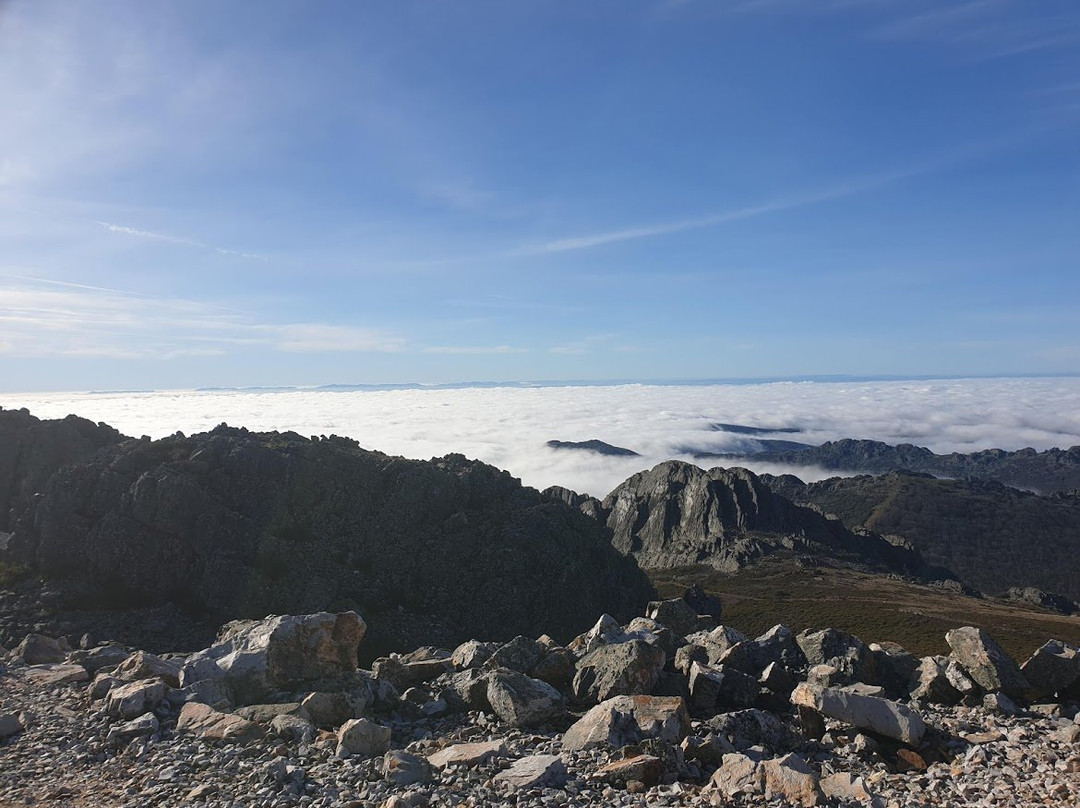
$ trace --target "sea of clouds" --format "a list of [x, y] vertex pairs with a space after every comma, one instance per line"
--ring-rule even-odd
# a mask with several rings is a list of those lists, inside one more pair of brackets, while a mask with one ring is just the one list
[[[796, 427], [800, 434], [766, 436], [814, 444], [846, 437], [919, 444], [938, 452], [1002, 449], [1067, 447], [1080, 444], [1080, 378], [1011, 378], [880, 382], [784, 382], [753, 384], [490, 387], [362, 391], [188, 391], [121, 393], [0, 394], [0, 408], [27, 408], [40, 418], [60, 418], [72, 413], [112, 425], [127, 435], [160, 437], [180, 431], [188, 434], [208, 430], [223, 422], [256, 430], [291, 430], [305, 436], [338, 434], [356, 439], [363, 447], [397, 455], [424, 459], [456, 452], [497, 465], [539, 489], [556, 484], [601, 497], [630, 475], [671, 457], [690, 459], [683, 450], [727, 452], [746, 446], [747, 436], [709, 430], [710, 423], [722, 422], [761, 427]], [[573, 441], [597, 439], [638, 452], [641, 457], [609, 457], [587, 452], [548, 449], [545, 444], [550, 439]], [[791, 472], [808, 481], [834, 475], [811, 467], [782, 468], [749, 460], [723, 462], [774, 473]]]

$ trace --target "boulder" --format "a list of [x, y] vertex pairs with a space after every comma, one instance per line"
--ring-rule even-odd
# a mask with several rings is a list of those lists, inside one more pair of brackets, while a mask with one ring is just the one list
[[177, 660], [166, 660], [156, 655], [143, 651], [138, 651], [124, 659], [113, 672], [116, 677], [129, 681], [153, 678], [158, 678], [164, 681], [169, 687], [180, 688], [180, 671], [183, 664]]
[[568, 647], [576, 656], [581, 657], [604, 645], [625, 641], [625, 637], [621, 625], [611, 614], [604, 613], [590, 629], [574, 639]]
[[870, 644], [869, 648], [873, 657], [877, 683], [883, 687], [888, 697], [899, 700], [907, 699], [911, 686], [911, 682], [922, 661], [896, 643], [886, 642]]
[[790, 630], [786, 626], [777, 625], [764, 634], [752, 641], [741, 641], [728, 648], [720, 658], [721, 663], [739, 670], [756, 678], [770, 663], [776, 662], [791, 670], [804, 670], [807, 666], [807, 660]]
[[110, 727], [106, 737], [106, 744], [113, 748], [121, 748], [126, 746], [132, 741], [138, 738], [149, 738], [157, 734], [160, 729], [160, 723], [156, 716], [150, 711], [140, 716], [124, 723]]
[[562, 694], [550, 685], [519, 672], [506, 669], [496, 669], [489, 674], [487, 684], [487, 700], [495, 714], [505, 723], [519, 727], [537, 727], [561, 720], [566, 714], [566, 706]]
[[106, 697], [105, 712], [115, 718], [129, 720], [155, 708], [161, 703], [165, 695], [165, 685], [161, 680], [155, 679], [137, 681], [111, 688]]
[[189, 733], [210, 741], [218, 741], [232, 743], [243, 743], [263, 737], [265, 732], [261, 726], [236, 715], [217, 711], [207, 705], [196, 702], [189, 702], [183, 706], [177, 722], [176, 731]]
[[676, 697], [646, 696], [617, 696], [594, 707], [565, 732], [562, 742], [564, 749], [575, 751], [596, 746], [608, 746], [618, 748], [650, 738], [657, 738], [676, 745], [690, 732], [690, 719], [683, 699]]
[[118, 644], [110, 644], [87, 650], [74, 651], [69, 658], [71, 662], [82, 665], [92, 677], [101, 670], [111, 670], [129, 658], [131, 654], [127, 648]]
[[89, 675], [85, 668], [80, 665], [61, 663], [47, 663], [32, 666], [22, 669], [21, 676], [27, 683], [39, 688], [46, 688], [66, 684], [70, 684], [88, 681]]
[[677, 636], [684, 637], [695, 632], [703, 630], [707, 631], [715, 628], [716, 623], [715, 618], [700, 615], [692, 609], [685, 599], [677, 598], [650, 602], [646, 610], [646, 616], [669, 629]]
[[23, 726], [17, 713], [5, 713], [0, 715], [0, 741], [13, 736], [23, 731]]
[[797, 644], [805, 656], [809, 665], [829, 665], [837, 669], [847, 681], [843, 683], [862, 682], [873, 684], [877, 682], [876, 661], [874, 655], [866, 645], [856, 637], [833, 628], [828, 628], [818, 631], [804, 631], [796, 637]]
[[366, 631], [366, 624], [355, 611], [332, 614], [323, 612], [309, 615], [272, 616], [258, 621], [239, 621], [227, 625], [215, 645], [190, 657], [185, 664], [182, 676], [185, 685], [199, 679], [216, 677], [207, 663], [213, 662], [222, 672], [221, 677], [233, 703], [239, 705], [257, 703], [276, 691], [310, 690], [320, 683], [336, 681], [357, 670], [357, 648]]
[[799, 742], [789, 724], [771, 713], [756, 709], [749, 709], [719, 715], [706, 722], [705, 727], [723, 743], [733, 750], [745, 750], [754, 747], [761, 747], [776, 754], [782, 754], [793, 748]]
[[818, 688], [803, 682], [792, 692], [791, 701], [797, 706], [815, 710], [823, 715], [896, 740], [917, 748], [926, 730], [925, 722], [919, 714], [905, 705], [878, 697], [861, 695], [836, 688]]
[[430, 783], [433, 777], [432, 766], [425, 757], [400, 750], [392, 750], [385, 753], [382, 764], [383, 777], [386, 782], [398, 787], [405, 787], [417, 784], [425, 784]]
[[279, 714], [270, 721], [270, 729], [276, 737], [287, 742], [298, 743], [311, 743], [317, 735], [316, 727], [309, 721], [297, 715], [285, 714]]
[[711, 617], [718, 621], [722, 614], [722, 603], [719, 597], [706, 593], [700, 586], [695, 584], [688, 588], [683, 594], [683, 598], [696, 614]]
[[661, 649], [640, 640], [633, 640], [628, 642], [602, 646], [579, 660], [572, 687], [574, 698], [583, 703], [599, 702], [618, 695], [637, 695], [650, 693], [658, 681], [666, 659], [665, 653]]
[[436, 678], [445, 673], [453, 667], [449, 658], [407, 659], [403, 657], [392, 656], [376, 659], [372, 665], [372, 674], [376, 679], [390, 683], [400, 693]]
[[818, 785], [818, 777], [805, 759], [793, 753], [784, 756], [764, 761], [762, 765], [766, 800], [781, 799], [790, 804], [797, 804], [807, 808], [821, 804], [824, 800]]
[[32, 633], [27, 635], [15, 649], [16, 656], [21, 656], [28, 665], [34, 665], [63, 662], [72, 649], [65, 640], [59, 640], [40, 634]]
[[459, 709], [478, 711], [490, 711], [491, 707], [487, 695], [489, 673], [476, 668], [470, 668], [450, 676], [447, 691], [444, 692], [452, 705]]
[[721, 766], [713, 773], [708, 785], [708, 790], [719, 792], [728, 799], [761, 794], [764, 787], [764, 773], [760, 762], [740, 752], [723, 754]]
[[700, 631], [686, 637], [687, 641], [704, 647], [708, 653], [707, 664], [716, 664], [731, 647], [741, 642], [746, 642], [750, 639], [737, 630], [729, 626], [722, 625], [706, 632]]
[[338, 744], [337, 749], [338, 757], [358, 756], [368, 758], [383, 755], [388, 751], [391, 738], [391, 730], [366, 718], [359, 718], [348, 721], [340, 727], [337, 733]]
[[974, 682], [988, 691], [1000, 691], [1013, 698], [1025, 698], [1030, 690], [1030, 685], [1017, 665], [995, 641], [984, 630], [969, 626], [951, 630], [946, 635], [946, 640], [952, 650], [952, 655]]
[[565, 782], [567, 775], [566, 767], [558, 755], [533, 755], [516, 760], [509, 768], [500, 772], [492, 778], [494, 782], [508, 788], [512, 791], [548, 787], [557, 787]]
[[544, 651], [535, 641], [522, 635], [519, 635], [496, 649], [485, 664], [489, 669], [504, 668], [524, 673], [532, 669], [540, 660], [543, 655]]
[[674, 661], [675, 670], [689, 677], [692, 665], [696, 663], [703, 665], [709, 665], [709, 656], [708, 652], [704, 646], [693, 643], [687, 643], [676, 650]]
[[570, 692], [576, 671], [577, 660], [570, 650], [560, 647], [555, 647], [546, 652], [545, 656], [537, 663], [529, 673], [532, 677], [548, 683], [562, 692]]
[[1021, 667], [1021, 672], [1031, 686], [1033, 698], [1047, 698], [1059, 693], [1064, 693], [1080, 681], [1080, 648], [1057, 640], [1050, 640], [1035, 651]]
[[696, 662], [692, 665], [689, 680], [689, 707], [691, 714], [707, 718], [719, 712], [728, 712], [752, 707], [758, 695], [759, 689], [755, 680], [743, 673], [732, 668], [704, 666]]
[[451, 655], [451, 663], [454, 669], [458, 671], [482, 667], [499, 647], [497, 643], [469, 640], [458, 646]]
[[948, 660], [944, 657], [925, 657], [921, 661], [916, 671], [909, 693], [911, 699], [934, 704], [955, 705], [962, 699], [963, 695], [952, 683], [947, 675]]
[[443, 769], [449, 766], [459, 766], [472, 767], [484, 762], [493, 756], [504, 756], [508, 753], [504, 742], [500, 740], [482, 742], [455, 744], [444, 748], [433, 754], [428, 756], [429, 763], [436, 768]]
[[623, 630], [624, 637], [623, 641], [640, 640], [663, 650], [668, 659], [672, 659], [680, 637], [668, 628], [656, 621], [646, 617], [635, 617]]
[[312, 723], [320, 729], [333, 730], [351, 719], [362, 717], [369, 706], [366, 693], [363, 689], [344, 692], [314, 692], [307, 695], [301, 702], [301, 707], [308, 715]]
[[648, 786], [654, 786], [660, 782], [663, 772], [663, 764], [661, 758], [648, 754], [638, 754], [612, 761], [603, 766], [592, 775], [592, 779], [624, 787], [629, 781], [636, 781]]
[[871, 806], [875, 808], [883, 808], [884, 803], [870, 791], [862, 777], [858, 777], [846, 772], [839, 772], [822, 777], [819, 782], [819, 786], [825, 797], [836, 800], [842, 803], [855, 802]]

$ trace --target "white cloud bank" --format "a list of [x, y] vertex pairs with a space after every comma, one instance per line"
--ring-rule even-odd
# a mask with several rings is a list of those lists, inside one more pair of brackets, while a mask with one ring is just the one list
[[[38, 417], [57, 418], [72, 413], [111, 424], [128, 435], [161, 437], [179, 430], [191, 434], [225, 422], [255, 430], [292, 430], [304, 435], [345, 435], [356, 439], [363, 447], [425, 460], [454, 451], [500, 466], [539, 489], [556, 483], [601, 497], [631, 474], [677, 455], [679, 446], [721, 451], [738, 446], [739, 436], [708, 430], [709, 423], [721, 422], [770, 427], [798, 427], [802, 434], [777, 436], [813, 443], [846, 437], [917, 443], [939, 452], [1032, 446], [1037, 449], [1080, 444], [1080, 378], [829, 383], [795, 382], [743, 385], [673, 386], [642, 385], [342, 392], [159, 392], [147, 393], [0, 395], [0, 407], [26, 407]], [[640, 452], [641, 457], [625, 458], [547, 449], [548, 439], [579, 441], [595, 438]], [[801, 468], [790, 470], [807, 480], [826, 476], [820, 470]], [[754, 471], [789, 471], [746, 462]]]

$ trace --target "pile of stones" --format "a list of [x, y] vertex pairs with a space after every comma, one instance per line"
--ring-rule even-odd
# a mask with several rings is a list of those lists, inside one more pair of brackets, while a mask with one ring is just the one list
[[1080, 801], [1080, 648], [1049, 641], [1020, 667], [982, 630], [966, 626], [947, 633], [950, 656], [917, 658], [889, 642], [869, 645], [835, 628], [796, 634], [780, 625], [753, 640], [677, 599], [651, 603], [646, 614], [623, 626], [608, 615], [564, 647], [547, 636], [498, 642], [469, 641], [452, 650], [429, 647], [378, 659], [365, 671], [356, 664], [366, 625], [356, 612], [279, 616], [227, 624], [210, 647], [191, 655], [157, 655], [115, 644], [31, 634], [0, 657], [0, 804], [94, 806], [347, 806], [353, 808], [422, 808], [428, 806], [864, 805], [885, 808], [913, 805], [1074, 805]]

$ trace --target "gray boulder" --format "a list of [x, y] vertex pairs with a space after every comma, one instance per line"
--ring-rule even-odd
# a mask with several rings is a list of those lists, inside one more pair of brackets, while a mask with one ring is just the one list
[[914, 747], [919, 745], [926, 730], [925, 722], [919, 714], [905, 705], [875, 696], [867, 696], [836, 688], [820, 688], [804, 683], [796, 687], [791, 696], [791, 702], [797, 706], [815, 710], [823, 715], [896, 740]]
[[1021, 672], [1032, 687], [1033, 698], [1046, 698], [1056, 694], [1067, 692], [1080, 681], [1080, 649], [1058, 640], [1050, 640], [1035, 651], [1021, 667]]
[[683, 598], [650, 602], [646, 610], [646, 616], [669, 629], [681, 638], [698, 631], [708, 631], [716, 627], [716, 619], [706, 615], [698, 615]]
[[519, 727], [538, 727], [562, 720], [566, 714], [566, 705], [562, 694], [550, 685], [519, 672], [506, 669], [496, 669], [487, 676], [487, 699], [494, 713], [505, 723]]
[[65, 640], [59, 640], [39, 634], [32, 633], [27, 635], [15, 649], [15, 654], [22, 657], [27, 665], [36, 665], [63, 662], [72, 649]]
[[707, 718], [721, 712], [728, 712], [752, 708], [760, 691], [755, 679], [733, 668], [704, 666], [694, 662], [691, 668], [689, 680], [689, 709], [693, 715]]
[[163, 700], [165, 696], [165, 684], [160, 680], [140, 680], [111, 688], [106, 697], [105, 711], [108, 715], [125, 720], [130, 720], [147, 712], [158, 706]]
[[388, 751], [391, 738], [391, 730], [366, 718], [359, 718], [348, 721], [340, 727], [337, 733], [338, 744], [337, 751], [338, 757], [358, 756], [368, 758], [383, 755]]
[[499, 647], [497, 643], [469, 640], [456, 647], [451, 656], [451, 663], [454, 669], [459, 671], [469, 669], [482, 667], [495, 651]]
[[604, 746], [618, 748], [652, 738], [656, 738], [677, 745], [690, 731], [690, 718], [683, 699], [678, 697], [650, 696], [617, 696], [594, 707], [566, 731], [562, 741], [564, 749], [571, 751]]
[[997, 643], [984, 630], [969, 626], [951, 630], [946, 635], [946, 640], [952, 650], [952, 655], [974, 682], [989, 692], [1000, 691], [1014, 698], [1025, 698], [1032, 688], [1017, 665]]
[[[240, 621], [227, 625], [215, 645], [188, 658], [182, 672], [183, 685], [202, 679], [221, 679], [234, 704], [241, 705], [263, 701], [274, 692], [314, 689], [320, 684], [336, 682], [357, 670], [357, 649], [367, 626], [356, 612], [324, 613], [296, 616], [272, 616], [259, 621]], [[220, 674], [213, 671], [215, 665]]]
[[921, 660], [920, 664], [913, 677], [909, 694], [911, 699], [932, 704], [955, 705], [962, 699], [963, 695], [952, 683], [947, 675], [948, 660], [944, 657], [926, 657]]
[[761, 747], [775, 754], [782, 754], [797, 746], [798, 740], [788, 723], [771, 713], [756, 709], [748, 709], [719, 715], [709, 720], [705, 725], [711, 733], [730, 749], [745, 750], [755, 747]]
[[619, 695], [649, 694], [659, 680], [666, 658], [663, 650], [640, 640], [633, 640], [628, 642], [602, 646], [579, 660], [573, 681], [572, 688], [575, 699], [583, 703], [595, 703]]
[[544, 651], [535, 641], [522, 635], [519, 635], [496, 649], [484, 665], [489, 668], [504, 668], [524, 673], [532, 669], [542, 658]]
[[797, 644], [805, 656], [810, 666], [825, 664], [836, 668], [847, 681], [844, 683], [861, 682], [876, 684], [878, 680], [874, 655], [866, 645], [856, 637], [833, 628], [827, 628], [819, 631], [804, 631], [796, 637]]
[[417, 784], [429, 784], [434, 776], [432, 766], [426, 758], [403, 750], [392, 750], [385, 753], [383, 758], [382, 767], [384, 780], [398, 787], [405, 787]]

